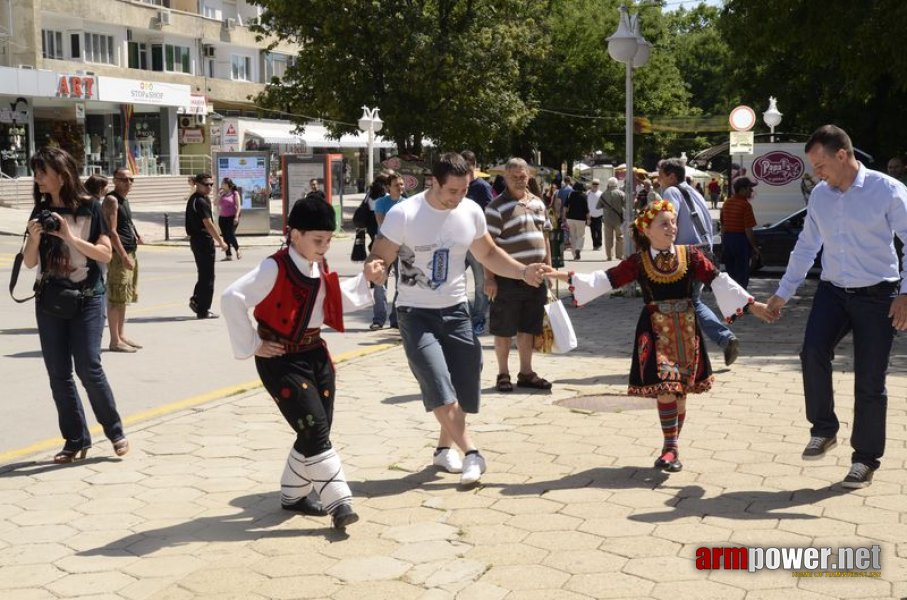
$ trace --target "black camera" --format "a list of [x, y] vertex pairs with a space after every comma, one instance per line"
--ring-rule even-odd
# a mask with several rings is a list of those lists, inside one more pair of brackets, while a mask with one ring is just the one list
[[42, 227], [43, 231], [48, 232], [58, 231], [60, 228], [60, 224], [57, 218], [53, 215], [51, 211], [45, 209], [39, 212], [36, 218], [38, 222]]

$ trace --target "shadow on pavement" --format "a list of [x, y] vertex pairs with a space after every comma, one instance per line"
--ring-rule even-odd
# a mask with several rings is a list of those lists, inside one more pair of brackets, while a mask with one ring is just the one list
[[[262, 539], [307, 536], [321, 536], [330, 541], [342, 541], [349, 537], [345, 532], [331, 528], [330, 517], [306, 517], [280, 508], [279, 492], [236, 497], [229, 505], [243, 509], [238, 514], [203, 517], [170, 526], [132, 534], [97, 548], [78, 552], [79, 556], [120, 556], [127, 554], [138, 556], [150, 555], [164, 548], [195, 542], [248, 542]], [[289, 528], [273, 529], [292, 519], [298, 520], [300, 528]], [[302, 525], [310, 526], [303, 530]]]
[[4, 355], [5, 357], [14, 358], [39, 358], [43, 357], [43, 352], [39, 350], [37, 351], [29, 351], [16, 353], [12, 354]]
[[197, 317], [189, 315], [190, 316], [160, 317], [129, 317], [129, 323], [149, 323], [172, 322], [193, 321], [198, 320]]
[[381, 403], [390, 405], [399, 404], [421, 400], [422, 396], [421, 394], [404, 394], [402, 395], [392, 396], [381, 400]]
[[520, 484], [498, 484], [492, 483], [482, 484], [482, 487], [494, 487], [501, 488], [503, 494], [510, 496], [527, 495], [542, 495], [547, 492], [558, 490], [587, 488], [616, 489], [656, 489], [668, 480], [668, 474], [649, 467], [624, 466], [617, 468], [600, 467], [588, 470], [558, 479], [545, 481]]
[[447, 483], [439, 483], [446, 480], [440, 476], [445, 473], [432, 465], [420, 471], [410, 473], [400, 478], [370, 480], [366, 481], [350, 481], [350, 486], [355, 497], [365, 497], [370, 498], [399, 495], [418, 488], [431, 489], [458, 488], [458, 479], [446, 479]]
[[80, 466], [112, 462], [121, 462], [121, 460], [112, 457], [104, 456], [97, 457], [88, 457], [69, 464], [59, 464], [55, 463], [51, 460], [43, 461], [26, 461], [18, 463], [12, 463], [0, 466], [0, 479], [4, 478], [21, 477], [29, 477], [60, 469], [71, 468], [79, 468]]
[[[812, 514], [793, 512], [772, 512], [815, 503], [826, 499], [847, 494], [849, 490], [839, 487], [831, 486], [819, 489], [802, 488], [798, 490], [774, 491], [738, 491], [725, 493], [711, 498], [704, 498], [705, 490], [699, 486], [692, 485], [678, 488], [675, 497], [677, 501], [672, 510], [654, 513], [630, 515], [628, 519], [647, 523], [672, 521], [692, 516], [717, 516], [738, 520], [787, 519], [816, 519], [821, 517]], [[733, 508], [735, 502], [742, 510]]]
[[38, 328], [20, 328], [18, 329], [10, 329], [0, 330], [0, 335], [34, 335], [38, 334]]

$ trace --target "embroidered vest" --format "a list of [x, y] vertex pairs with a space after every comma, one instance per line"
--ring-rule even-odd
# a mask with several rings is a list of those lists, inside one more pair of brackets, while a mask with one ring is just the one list
[[293, 262], [288, 249], [283, 248], [270, 257], [278, 264], [278, 274], [274, 286], [266, 298], [255, 307], [253, 315], [258, 323], [259, 335], [264, 339], [292, 344], [301, 344], [306, 333], [321, 285], [325, 285], [325, 298], [323, 308], [325, 324], [343, 333], [342, 304], [338, 275], [328, 270], [327, 262], [323, 261], [321, 265], [322, 276], [318, 278], [309, 277], [301, 273]]

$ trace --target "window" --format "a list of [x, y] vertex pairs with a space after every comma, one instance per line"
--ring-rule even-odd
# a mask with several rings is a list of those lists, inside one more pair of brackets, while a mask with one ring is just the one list
[[294, 64], [295, 60], [294, 57], [288, 55], [275, 53], [267, 53], [265, 61], [265, 79], [264, 83], [269, 83], [274, 77], [283, 78], [288, 67]]
[[128, 67], [134, 69], [149, 70], [148, 62], [147, 45], [145, 42], [138, 42], [130, 41], [128, 44]]
[[113, 40], [113, 36], [86, 32], [84, 35], [84, 57], [86, 62], [110, 64], [116, 64], [115, 57], [115, 48]]
[[191, 73], [191, 61], [189, 47], [178, 46], [167, 44], [164, 47], [164, 54], [166, 71], [186, 73]]
[[70, 34], [71, 50], [71, 58], [76, 59], [81, 58], [80, 42], [81, 37], [79, 33]]
[[163, 44], [151, 44], [151, 53], [152, 71], [164, 71], [164, 61]]
[[251, 58], [247, 56], [232, 55], [232, 70], [231, 75], [233, 80], [251, 81]]
[[42, 54], [43, 58], [56, 59], [63, 59], [63, 36], [62, 32], [49, 30], [42, 30]]
[[161, 7], [170, 8], [170, 0], [138, 0], [143, 3]]

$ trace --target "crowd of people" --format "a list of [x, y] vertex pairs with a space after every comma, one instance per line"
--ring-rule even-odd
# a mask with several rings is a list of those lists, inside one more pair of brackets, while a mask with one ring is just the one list
[[[339, 454], [331, 443], [335, 389], [334, 368], [320, 329], [324, 325], [343, 331], [343, 312], [374, 306], [373, 330], [389, 324], [398, 328], [410, 369], [420, 388], [424, 408], [439, 422], [431, 464], [459, 476], [464, 487], [478, 483], [488, 466], [466, 417], [480, 411], [481, 334], [487, 329], [494, 338], [497, 391], [507, 393], [518, 387], [548, 391], [553, 385], [533, 370], [534, 337], [542, 333], [549, 279], [565, 280], [576, 303], [583, 304], [635, 281], [641, 287], [643, 307], [635, 330], [627, 393], [655, 399], [663, 440], [653, 467], [669, 472], [682, 470], [678, 440], [686, 417], [686, 395], [706, 392], [714, 382], [705, 337], [722, 349], [726, 366], [737, 360], [740, 345], [729, 324], [747, 312], [768, 323], [777, 321], [822, 249], [822, 275], [809, 317], [800, 356], [810, 437], [801, 458], [817, 460], [836, 445], [839, 425], [834, 408], [831, 360], [843, 336], [853, 333], [856, 358], [852, 464], [841, 485], [848, 489], [868, 486], [884, 452], [887, 399], [885, 376], [895, 330], [907, 330], [907, 284], [899, 270], [892, 237], [907, 238], [907, 186], [858, 162], [846, 132], [830, 124], [817, 130], [806, 143], [806, 153], [820, 184], [812, 191], [806, 223], [775, 293], [763, 303], [747, 292], [743, 268], [753, 247], [751, 197], [755, 182], [745, 177], [736, 180], [722, 216], [729, 252], [739, 254], [722, 274], [712, 253], [714, 225], [703, 193], [686, 180], [684, 162], [671, 158], [659, 162], [656, 181], [641, 186], [629, 224], [618, 180], [592, 181], [590, 190], [568, 178], [542, 192], [523, 158], [510, 158], [499, 181], [489, 184], [477, 178], [474, 153], [443, 153], [432, 167], [429, 187], [406, 198], [402, 176], [383, 172], [370, 187], [367, 201], [375, 220], [367, 225], [372, 241], [361, 273], [341, 282], [325, 260], [336, 225], [333, 209], [316, 193], [296, 202], [289, 215], [286, 245], [225, 289], [221, 302], [235, 357], [253, 358], [264, 386], [296, 435], [281, 478], [281, 504], [287, 510], [331, 516], [334, 527], [343, 528], [358, 520]], [[65, 444], [53, 460], [63, 463], [83, 458], [91, 442], [72, 375], [72, 363], [118, 456], [130, 450], [100, 360], [105, 294], [113, 350], [133, 352], [142, 347], [123, 335], [124, 306], [137, 298], [135, 249], [142, 241], [132, 222], [127, 196], [132, 180], [128, 171], [117, 170], [113, 193], [94, 180], [84, 189], [71, 156], [60, 150], [44, 149], [32, 158], [36, 195], [24, 253], [26, 267], [39, 266], [44, 291], [36, 310], [41, 345]], [[199, 318], [212, 318], [214, 244], [240, 251], [213, 223], [209, 199], [214, 179], [204, 172], [194, 177], [186, 224], [200, 277], [189, 305]], [[593, 249], [605, 245], [606, 261], [616, 257], [619, 264], [587, 274], [553, 268], [550, 230], [566, 220], [575, 259], [580, 260], [586, 227], [593, 225]], [[58, 279], [79, 290], [83, 298], [77, 312], [63, 315], [47, 297]], [[710, 286], [722, 318], [701, 300], [704, 286]], [[519, 366], [514, 383], [508, 363], [515, 337]], [[472, 268], [476, 282], [472, 304], [467, 289], [466, 268]], [[386, 284], [393, 272], [396, 295], [388, 307]], [[234, 189], [226, 179], [219, 198], [229, 200]], [[621, 235], [632, 235], [632, 251], [625, 255]], [[100, 264], [112, 263], [105, 283]], [[239, 208], [221, 217], [238, 221]]]

